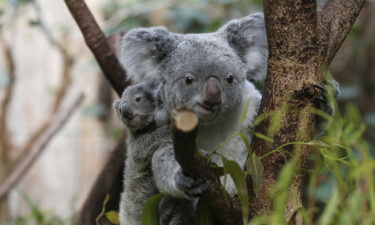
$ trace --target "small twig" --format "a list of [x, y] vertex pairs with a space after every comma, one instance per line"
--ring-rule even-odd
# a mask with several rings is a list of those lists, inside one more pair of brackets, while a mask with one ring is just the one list
[[182, 169], [183, 173], [197, 180], [205, 180], [209, 182], [210, 188], [205, 195], [210, 203], [215, 218], [220, 224], [233, 225], [238, 225], [242, 224], [242, 214], [241, 209], [238, 203], [230, 197], [230, 195], [226, 192], [219, 179], [211, 172], [203, 155], [197, 150], [196, 139], [198, 127], [198, 119], [195, 113], [186, 109], [177, 109], [172, 116], [172, 131], [173, 145], [175, 153], [175, 157]]
[[7, 44], [2, 35], [4, 35], [0, 32], [0, 37], [3, 44], [3, 52], [7, 69], [8, 79], [8, 83], [5, 89], [4, 94], [3, 100], [1, 104], [0, 113], [0, 155], [2, 160], [6, 161], [8, 157], [8, 151], [12, 146], [10, 134], [8, 130], [7, 123], [7, 114], [9, 106], [13, 96], [13, 92], [14, 88], [16, 75], [15, 72], [15, 63], [11, 47]]
[[94, 55], [98, 62], [104, 74], [111, 85], [120, 97], [125, 87], [131, 84], [131, 81], [127, 79], [126, 73], [107, 41], [104, 34], [100, 28], [92, 14], [83, 0], [65, 0], [65, 2], [78, 25], [83, 35], [87, 45], [90, 49]]
[[72, 115], [74, 111], [78, 108], [83, 99], [83, 94], [80, 94], [74, 101], [74, 102], [68, 105], [65, 110], [60, 110], [54, 117], [50, 122], [47, 127], [46, 131], [37, 138], [32, 146], [30, 146], [30, 150], [26, 156], [18, 163], [10, 173], [0, 184], [0, 200], [20, 181], [34, 163], [38, 157], [43, 151], [47, 145], [68, 120]]
[[63, 67], [62, 71], [61, 80], [59, 87], [57, 88], [56, 95], [53, 105], [51, 108], [51, 114], [55, 113], [59, 108], [64, 98], [71, 83], [71, 72], [74, 62], [74, 58], [72, 54], [67, 50], [66, 43], [65, 45], [54, 37], [51, 31], [45, 23], [42, 15], [42, 11], [40, 6], [37, 0], [32, 0], [32, 5], [35, 11], [37, 19], [38, 25], [44, 35], [51, 45], [55, 47], [60, 53], [63, 59]]
[[32, 5], [36, 13], [37, 19], [38, 24], [41, 30], [50, 43], [52, 45], [58, 49], [62, 54], [65, 57], [70, 57], [70, 54], [67, 52], [65, 47], [53, 36], [51, 31], [46, 25], [43, 19], [42, 15], [42, 11], [40, 6], [37, 0], [32, 0]]

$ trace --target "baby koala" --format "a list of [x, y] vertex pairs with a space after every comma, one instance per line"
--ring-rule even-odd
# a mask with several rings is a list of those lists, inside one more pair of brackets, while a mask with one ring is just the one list
[[[140, 225], [142, 212], [145, 204], [148, 199], [159, 192], [155, 184], [152, 169], [151, 161], [155, 151], [172, 145], [170, 134], [169, 121], [158, 93], [158, 85], [154, 82], [145, 82], [129, 86], [123, 93], [121, 99], [114, 101], [114, 109], [125, 125], [128, 134], [127, 141], [127, 155], [125, 164], [124, 179], [124, 190], [121, 196], [119, 217], [120, 216], [120, 225]], [[178, 214], [176, 220], [193, 221], [194, 206], [188, 201], [185, 202], [168, 196], [163, 196], [160, 206], [161, 222], [167, 217], [171, 216], [171, 208], [180, 211], [190, 211], [190, 218], [186, 218], [186, 214]], [[183, 216], [185, 218], [178, 218]]]

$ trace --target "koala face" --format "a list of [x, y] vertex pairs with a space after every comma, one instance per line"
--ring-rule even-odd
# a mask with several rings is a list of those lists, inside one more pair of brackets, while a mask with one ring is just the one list
[[183, 105], [188, 107], [197, 113], [202, 123], [214, 123], [218, 120], [223, 119], [241, 103], [245, 80], [263, 80], [266, 73], [268, 52], [266, 32], [263, 13], [255, 13], [241, 19], [231, 21], [214, 33], [198, 34], [175, 34], [162, 27], [142, 28], [133, 29], [124, 36], [122, 43], [122, 53], [121, 60], [128, 73], [129, 77], [137, 82], [148, 80], [158, 79], [163, 82], [164, 102], [166, 110], [170, 112], [173, 108]]
[[[242, 101], [242, 94], [243, 86], [246, 75], [245, 71], [241, 69], [244, 66], [237, 66], [244, 64], [233, 51], [222, 43], [215, 39], [207, 40], [200, 39], [191, 34], [191, 39], [187, 39], [179, 44], [171, 55], [170, 60], [166, 61], [165, 68], [169, 68], [164, 72], [164, 90], [166, 107], [170, 109], [183, 105], [197, 113], [201, 123], [211, 123], [222, 118]], [[189, 58], [188, 62], [184, 58]]]
[[127, 127], [131, 131], [135, 131], [140, 130], [146, 127], [151, 124], [154, 120], [154, 112], [156, 107], [154, 97], [151, 90], [143, 84], [137, 84], [127, 88], [123, 93], [121, 99], [114, 101], [114, 108], [117, 114]]

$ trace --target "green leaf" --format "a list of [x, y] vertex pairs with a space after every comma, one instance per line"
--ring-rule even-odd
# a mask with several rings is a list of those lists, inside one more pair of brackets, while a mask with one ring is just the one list
[[283, 167], [278, 177], [277, 182], [272, 191], [272, 195], [275, 196], [274, 200], [274, 204], [273, 215], [272, 215], [270, 224], [285, 224], [284, 218], [285, 212], [285, 207], [287, 203], [289, 191], [290, 184], [293, 176], [297, 160], [298, 159], [294, 158], [293, 159], [286, 163]]
[[249, 154], [251, 154], [251, 147], [249, 138], [245, 135], [245, 134], [241, 133], [239, 135], [243, 141]]
[[119, 218], [118, 212], [114, 211], [109, 211], [105, 214], [107, 218], [112, 224], [118, 225], [119, 223], [120, 225]]
[[250, 102], [251, 101], [247, 101], [247, 102], [243, 111], [242, 112], [241, 118], [240, 121], [242, 123], [245, 121], [247, 114]]
[[145, 205], [142, 213], [141, 222], [142, 225], [158, 225], [159, 221], [159, 204], [162, 196], [161, 192], [160, 194], [155, 195], [148, 199]]
[[213, 217], [210, 205], [209, 206], [209, 202], [206, 198], [202, 197], [201, 197], [198, 202], [196, 212], [196, 225], [212, 225], [213, 223]]
[[256, 136], [256, 137], [272, 143], [273, 143], [273, 139], [266, 136], [260, 133], [257, 132], [253, 134]]
[[329, 225], [333, 221], [339, 202], [339, 195], [338, 191], [334, 191], [333, 195], [327, 204], [323, 214], [319, 223], [319, 225]]
[[238, 163], [232, 160], [223, 160], [225, 170], [228, 171], [234, 182], [238, 191], [238, 194], [240, 199], [242, 211], [243, 219], [243, 224], [247, 224], [248, 222], [249, 210], [249, 199], [246, 181], [246, 177], [245, 174], [241, 168], [238, 164]]
[[39, 20], [29, 20], [29, 25], [33, 27], [40, 26], [40, 24], [41, 24]]
[[252, 153], [249, 158], [248, 161], [247, 167], [252, 179], [252, 183], [254, 194], [255, 192], [256, 197], [258, 197], [262, 181], [262, 180], [264, 169], [263, 165], [260, 160], [258, 156], [254, 153]]

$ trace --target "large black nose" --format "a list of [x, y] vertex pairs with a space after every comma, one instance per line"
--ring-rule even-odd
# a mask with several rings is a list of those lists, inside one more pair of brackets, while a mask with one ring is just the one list
[[124, 118], [128, 119], [132, 119], [133, 117], [133, 115], [131, 111], [126, 105], [122, 105], [121, 108], [121, 113]]
[[216, 105], [221, 104], [222, 99], [221, 92], [221, 87], [220, 83], [218, 79], [214, 77], [210, 77], [205, 81], [203, 91], [203, 104], [212, 107]]

